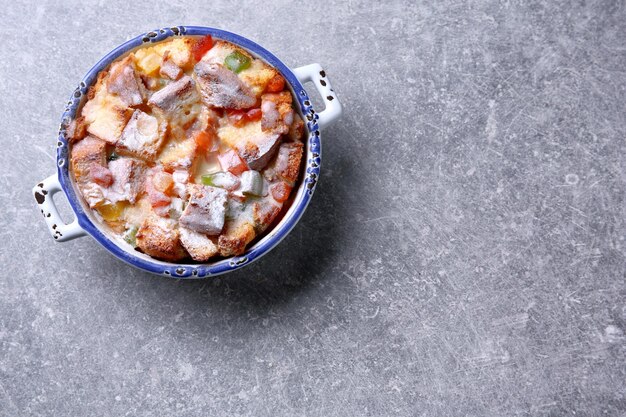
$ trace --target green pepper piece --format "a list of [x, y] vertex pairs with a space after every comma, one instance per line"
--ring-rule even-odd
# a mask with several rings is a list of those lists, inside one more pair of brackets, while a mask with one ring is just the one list
[[133, 225], [124, 233], [123, 238], [127, 243], [134, 247], [137, 247], [136, 240], [136, 235], [138, 230], [137, 226]]
[[213, 174], [209, 174], [203, 175], [201, 176], [201, 180], [202, 184], [210, 186], [214, 186], [214, 182], [213, 181], [216, 176], [214, 172]]
[[251, 63], [251, 59], [239, 51], [234, 51], [225, 58], [224, 65], [233, 72], [238, 73], [250, 67]]

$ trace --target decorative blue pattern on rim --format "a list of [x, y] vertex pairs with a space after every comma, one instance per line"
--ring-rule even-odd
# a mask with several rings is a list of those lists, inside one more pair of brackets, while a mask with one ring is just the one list
[[[319, 174], [321, 159], [321, 145], [319, 129], [317, 124], [318, 116], [314, 111], [306, 91], [290, 69], [271, 53], [254, 42], [233, 33], [213, 28], [193, 26], [180, 26], [155, 30], [139, 36], [122, 44], [109, 53], [90, 69], [72, 95], [63, 114], [58, 137], [57, 162], [58, 178], [81, 227], [110, 252], [123, 261], [149, 272], [180, 278], [199, 278], [218, 275], [238, 269], [253, 262], [276, 246], [293, 228], [300, 219], [310, 200], [315, 188]], [[261, 58], [280, 71], [294, 91], [303, 114], [307, 120], [308, 142], [306, 175], [303, 181], [304, 192], [298, 194], [293, 202], [292, 207], [280, 224], [242, 255], [206, 264], [174, 264], [140, 257], [136, 251], [130, 252], [119, 246], [94, 224], [84, 211], [71, 183], [68, 159], [68, 142], [65, 136], [65, 131], [68, 124], [75, 116], [76, 112], [89, 88], [96, 80], [99, 72], [105, 69], [117, 58], [147, 42], [158, 42], [173, 36], [184, 35], [208, 35], [237, 44]]]

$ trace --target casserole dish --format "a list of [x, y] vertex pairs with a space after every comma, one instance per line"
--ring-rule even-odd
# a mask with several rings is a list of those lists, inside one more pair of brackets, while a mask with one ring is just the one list
[[[73, 93], [63, 114], [57, 142], [57, 172], [33, 187], [33, 194], [50, 232], [56, 241], [62, 242], [89, 234], [111, 253], [128, 264], [152, 273], [180, 278], [199, 278], [226, 273], [247, 265], [264, 255], [281, 241], [298, 222], [311, 199], [319, 176], [321, 160], [321, 141], [320, 130], [333, 123], [341, 116], [342, 108], [324, 71], [319, 64], [312, 64], [291, 70], [271, 53], [250, 40], [232, 33], [208, 27], [180, 26], [152, 31], [125, 42], [101, 59], [87, 74]], [[201, 264], [189, 263], [175, 263], [158, 260], [134, 250], [113, 237], [109, 231], [99, 222], [81, 197], [70, 171], [67, 129], [84, 102], [89, 89], [96, 81], [99, 73], [104, 70], [116, 59], [146, 44], [160, 42], [173, 36], [211, 36], [237, 45], [266, 62], [280, 72], [296, 99], [293, 105], [305, 122], [305, 145], [303, 163], [299, 181], [293, 192], [293, 201], [281, 220], [242, 255]], [[52, 196], [60, 191], [64, 193], [75, 215], [75, 219], [69, 225], [63, 222], [54, 203]], [[319, 113], [315, 111], [302, 84], [311, 81], [325, 103], [325, 110]]]

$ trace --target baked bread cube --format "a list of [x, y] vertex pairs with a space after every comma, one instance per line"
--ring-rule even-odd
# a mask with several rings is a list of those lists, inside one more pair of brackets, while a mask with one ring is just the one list
[[219, 235], [224, 227], [225, 214], [227, 203], [227, 191], [216, 187], [193, 184], [188, 185], [189, 200], [188, 204], [179, 220], [180, 224], [195, 231], [209, 235]]
[[152, 95], [148, 101], [149, 105], [167, 115], [175, 115], [184, 112], [184, 107], [193, 105], [197, 100], [197, 93], [195, 88], [193, 79], [189, 76], [184, 76], [177, 81], [171, 83], [166, 86]]
[[119, 97], [107, 93], [101, 82], [99, 82], [93, 91], [93, 98], [88, 101], [84, 106], [81, 113], [87, 127], [87, 132], [111, 144], [115, 144], [118, 140], [122, 132], [133, 112]]
[[219, 236], [218, 241], [218, 248], [220, 255], [225, 257], [239, 255], [244, 253], [247, 245], [256, 237], [256, 234], [253, 225], [248, 222], [242, 222], [239, 220], [229, 220], [226, 224], [224, 233]]
[[179, 231], [176, 227], [176, 221], [169, 219], [160, 217], [153, 214], [145, 218], [142, 223], [136, 234], [136, 241], [137, 247], [150, 256], [169, 261], [177, 261], [185, 258], [187, 254], [180, 241], [180, 236]]
[[214, 107], [232, 109], [246, 109], [254, 106], [257, 101], [256, 97], [247, 85], [234, 73], [220, 64], [201, 61], [194, 68], [194, 77], [201, 97], [204, 104], [210, 107]]
[[160, 121], [155, 117], [136, 109], [131, 118], [124, 129], [116, 146], [116, 151], [121, 154], [133, 156], [150, 162], [154, 160], [163, 142], [167, 125], [165, 120]]
[[162, 61], [159, 72], [162, 77], [171, 79], [172, 80], [176, 80], [180, 78], [183, 74], [183, 70], [173, 62], [172, 58], [168, 55], [170, 54], [168, 49], [163, 55]]
[[257, 232], [261, 233], [269, 227], [278, 216], [280, 213], [283, 205], [276, 202], [270, 198], [265, 198], [260, 201], [253, 203], [252, 207], [254, 226]]
[[276, 133], [263, 131], [261, 127], [261, 121], [254, 121], [239, 127], [229, 124], [224, 125], [218, 129], [218, 136], [223, 143], [236, 150], [240, 156], [248, 165], [250, 169], [261, 171], [275, 154], [280, 144], [280, 134]]
[[134, 204], [139, 194], [143, 191], [146, 166], [143, 162], [132, 158], [127, 158], [123, 157], [109, 162], [108, 167], [112, 174], [113, 178], [113, 182], [110, 187], [106, 189], [105, 197], [112, 203], [123, 201], [127, 201]]
[[262, 95], [262, 102], [261, 106], [262, 114], [261, 124], [262, 130], [280, 134], [287, 134], [294, 120], [294, 112], [291, 106], [292, 104], [292, 97], [290, 91], [285, 91], [278, 93], [266, 94]]
[[179, 228], [180, 236], [180, 240], [183, 246], [190, 255], [194, 261], [205, 262], [218, 253], [218, 247], [210, 238], [205, 235], [181, 226]]
[[145, 89], [141, 80], [135, 71], [133, 60], [131, 56], [128, 56], [121, 61], [112, 64], [107, 82], [107, 91], [119, 97], [122, 102], [128, 106], [136, 106], [142, 104], [145, 98]]
[[188, 171], [193, 165], [196, 154], [196, 143], [193, 138], [180, 141], [170, 141], [167, 145], [161, 152], [158, 157], [158, 161], [167, 172], [182, 171]]
[[282, 143], [279, 148], [276, 158], [271, 162], [264, 172], [265, 178], [269, 181], [282, 180], [292, 185], [297, 181], [299, 175], [300, 165], [302, 158], [304, 145], [300, 142], [292, 142], [288, 143]]
[[227, 56], [234, 52], [238, 52], [252, 60], [249, 68], [243, 70], [237, 75], [250, 90], [257, 99], [266, 89], [268, 84], [279, 72], [261, 60], [255, 59], [245, 50], [233, 44], [222, 41], [217, 41], [214, 45], [203, 57], [202, 62], [217, 64], [223, 65]]
[[92, 163], [96, 163], [104, 167], [107, 165], [106, 160], [106, 143], [92, 136], [88, 136], [73, 144], [71, 151], [71, 161], [72, 171], [78, 184], [90, 181], [90, 171]]

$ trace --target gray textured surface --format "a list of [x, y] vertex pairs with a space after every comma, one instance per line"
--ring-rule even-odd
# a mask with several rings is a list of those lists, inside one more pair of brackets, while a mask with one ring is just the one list
[[[625, 217], [626, 159], [626, 13], [623, 2], [483, 2], [468, 4], [452, 0], [411, 3], [332, 2], [327, 8], [311, 3], [231, 6], [226, 0], [145, 8], [118, 0], [89, 5], [77, 2], [11, 2], [4, 5], [1, 20], [0, 100], [3, 112], [0, 236], [3, 242], [0, 288], [0, 415], [176, 415], [317, 416], [550, 415], [625, 415], [626, 279]], [[347, 112], [341, 122], [324, 133], [323, 172], [316, 195], [302, 221], [283, 244], [258, 263], [230, 276], [208, 281], [178, 282], [141, 273], [113, 258], [88, 237], [60, 245], [50, 238], [30, 194], [30, 187], [54, 171], [55, 134], [63, 105], [86, 70], [104, 53], [131, 36], [157, 27], [186, 23], [222, 27], [255, 39], [292, 66], [318, 61], [324, 65]]]

